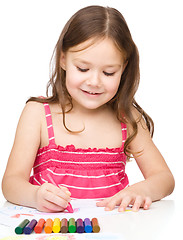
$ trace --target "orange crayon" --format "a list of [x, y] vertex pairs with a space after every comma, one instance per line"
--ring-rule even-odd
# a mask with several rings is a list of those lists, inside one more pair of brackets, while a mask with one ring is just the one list
[[49, 218], [49, 219], [46, 220], [45, 227], [44, 229], [45, 233], [52, 233], [53, 221], [53, 220]]
[[96, 218], [92, 218], [92, 223], [93, 231], [94, 233], [98, 233], [100, 231], [100, 227], [98, 221], [98, 219]]
[[35, 233], [42, 233], [42, 230], [44, 226], [45, 222], [45, 220], [41, 218], [41, 220], [40, 218], [34, 229]]

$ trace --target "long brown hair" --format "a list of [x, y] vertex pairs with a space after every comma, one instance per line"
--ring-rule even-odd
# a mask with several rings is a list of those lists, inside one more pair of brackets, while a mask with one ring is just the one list
[[[133, 40], [125, 19], [119, 11], [113, 8], [98, 6], [88, 6], [75, 13], [66, 24], [62, 31], [54, 50], [51, 63], [51, 70], [50, 79], [47, 86], [47, 98], [45, 99], [32, 97], [27, 101], [33, 101], [53, 103], [58, 103], [61, 105], [63, 116], [63, 123], [66, 129], [71, 132], [67, 127], [65, 122], [66, 106], [69, 103], [72, 110], [72, 99], [66, 88], [66, 72], [60, 67], [61, 52], [67, 52], [71, 48], [92, 38], [97, 39], [107, 37], [113, 40], [117, 48], [122, 52], [125, 57], [125, 60], [127, 64], [125, 69], [121, 77], [119, 88], [115, 96], [108, 103], [115, 111], [119, 121], [130, 124], [133, 130], [132, 134], [127, 139], [124, 145], [124, 151], [127, 156], [131, 153], [128, 147], [130, 142], [132, 141], [137, 134], [138, 130], [138, 125], [132, 114], [132, 107], [134, 107], [138, 110], [145, 121], [148, 128], [153, 137], [154, 125], [152, 120], [136, 102], [134, 96], [138, 87], [140, 78], [139, 65], [139, 57], [138, 50]], [[50, 97], [48, 94], [50, 87], [52, 92]]]

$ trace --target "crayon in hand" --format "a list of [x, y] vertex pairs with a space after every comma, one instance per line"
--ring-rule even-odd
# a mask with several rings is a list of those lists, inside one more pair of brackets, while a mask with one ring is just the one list
[[[51, 183], [56, 186], [59, 187], [53, 179], [51, 175], [48, 173], [47, 176]], [[73, 213], [74, 212], [72, 207], [71, 203], [68, 203], [68, 206], [65, 208], [67, 209], [69, 213]]]

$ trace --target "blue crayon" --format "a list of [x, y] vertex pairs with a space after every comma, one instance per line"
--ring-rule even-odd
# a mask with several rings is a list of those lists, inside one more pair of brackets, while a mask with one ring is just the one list
[[86, 233], [91, 233], [93, 229], [92, 226], [91, 222], [89, 218], [85, 218], [84, 221], [84, 229]]
[[26, 227], [25, 227], [23, 231], [25, 235], [26, 234], [31, 234], [34, 228], [37, 223], [38, 222], [34, 219], [32, 220], [31, 221]]
[[77, 233], [84, 233], [84, 226], [83, 221], [80, 217], [78, 220], [77, 218], [76, 225], [76, 229]]

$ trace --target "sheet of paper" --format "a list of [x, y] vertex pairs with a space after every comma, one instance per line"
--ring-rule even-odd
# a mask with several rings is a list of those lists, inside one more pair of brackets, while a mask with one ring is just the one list
[[[105, 212], [104, 207], [96, 207], [96, 201], [94, 200], [73, 200], [71, 201], [74, 212], [75, 213], [68, 213], [67, 209], [63, 212], [55, 213], [50, 213], [40, 212], [35, 209], [16, 205], [6, 202], [6, 203], [3, 208], [0, 209], [0, 224], [12, 227], [16, 227], [20, 222], [26, 218], [29, 219], [33, 219], [33, 218], [38, 220], [41, 218], [48, 219], [46, 218], [51, 218], [53, 219], [57, 217], [61, 219], [63, 218], [67, 218], [67, 219], [71, 218], [71, 217], [76, 219], [79, 218], [90, 218], [108, 215], [115, 214], [120, 214], [118, 211], [117, 207], [112, 211], [106, 211]], [[130, 207], [125, 211], [131, 211]]]
[[[40, 240], [98, 240], [124, 240], [123, 236], [118, 234], [106, 233], [99, 232], [101, 233], [79, 234], [77, 233], [73, 234], [67, 233], [69, 234], [35, 234], [34, 232], [30, 235], [12, 235], [16, 226], [17, 226], [26, 218], [30, 220], [35, 219], [39, 220], [41, 218], [47, 219], [48, 217], [53, 219], [57, 217], [61, 219], [66, 218], [68, 219], [72, 217], [76, 219], [81, 218], [83, 219], [87, 217], [90, 218], [104, 216], [106, 215], [119, 214], [117, 207], [112, 211], [105, 211], [103, 207], [96, 207], [96, 200], [72, 200], [71, 203], [75, 213], [68, 213], [67, 209], [63, 212], [55, 213], [50, 213], [40, 212], [35, 209], [16, 205], [6, 202], [2, 208], [0, 208], [0, 224], [10, 227], [11, 231], [11, 236], [0, 238], [0, 240], [21, 240], [28, 239], [35, 240], [33, 239]], [[127, 211], [131, 211], [130, 207]], [[3, 235], [6, 236], [8, 235]]]

